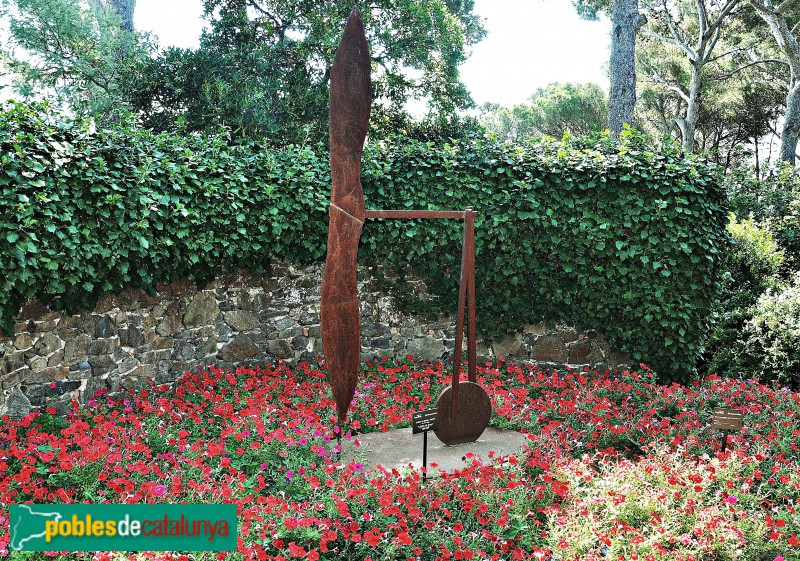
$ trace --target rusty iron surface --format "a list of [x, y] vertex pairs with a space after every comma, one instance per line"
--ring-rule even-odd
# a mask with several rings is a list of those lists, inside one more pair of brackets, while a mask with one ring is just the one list
[[[491, 414], [491, 405], [487, 393], [477, 384], [476, 361], [476, 312], [475, 289], [475, 245], [474, 226], [477, 213], [471, 206], [463, 211], [435, 210], [366, 210], [365, 218], [390, 219], [460, 219], [464, 221], [463, 229], [461, 266], [452, 375], [452, 383], [440, 396], [437, 402], [439, 429], [435, 431], [438, 438], [447, 445], [451, 445], [475, 441], [488, 425]], [[468, 374], [469, 382], [459, 382], [461, 374], [465, 318], [466, 322]], [[462, 390], [469, 393], [462, 397]]]
[[[461, 211], [409, 210], [366, 210], [360, 178], [361, 159], [369, 121], [371, 103], [370, 54], [360, 13], [355, 7], [351, 12], [331, 69], [330, 109], [329, 122], [331, 179], [330, 218], [326, 262], [323, 276], [320, 308], [323, 345], [329, 380], [336, 404], [339, 424], [344, 423], [358, 383], [361, 335], [356, 273], [357, 250], [365, 218], [435, 219], [460, 219], [464, 221], [464, 230], [452, 385], [442, 392], [437, 403], [437, 437], [447, 445], [475, 441], [488, 425], [492, 406], [486, 392], [476, 382], [476, 369], [474, 227], [476, 212], [471, 208]], [[467, 320], [468, 382], [460, 382], [461, 364], [465, 315]]]
[[360, 178], [361, 157], [368, 127], [371, 103], [370, 56], [360, 12], [355, 7], [351, 12], [331, 69], [329, 132], [330, 138], [331, 190], [329, 231], [326, 262], [323, 276], [321, 296], [321, 324], [324, 352], [331, 386], [336, 404], [339, 422], [343, 423], [357, 386], [360, 367], [360, 321], [356, 285], [356, 263], [358, 244], [365, 216], [365, 204]]
[[456, 219], [463, 220], [465, 215], [465, 211], [429, 210], [365, 210], [365, 218], [392, 219]]
[[[490, 398], [484, 389], [477, 383], [463, 381], [456, 385], [447, 387], [439, 396], [437, 402], [438, 415], [437, 420], [437, 427], [434, 432], [439, 440], [447, 445], [453, 445], [477, 441], [488, 425], [492, 412]], [[458, 397], [456, 402], [454, 388], [458, 387]]]

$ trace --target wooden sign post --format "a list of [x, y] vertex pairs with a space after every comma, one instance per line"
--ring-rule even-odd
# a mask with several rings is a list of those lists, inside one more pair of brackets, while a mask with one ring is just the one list
[[427, 439], [429, 430], [436, 430], [437, 426], [437, 419], [438, 409], [428, 409], [413, 413], [412, 418], [412, 434], [416, 435], [423, 432], [423, 482], [426, 482], [427, 476]]
[[713, 429], [721, 430], [723, 434], [722, 452], [726, 451], [728, 436], [732, 430], [742, 430], [744, 413], [736, 409], [731, 408], [717, 407], [713, 413]]

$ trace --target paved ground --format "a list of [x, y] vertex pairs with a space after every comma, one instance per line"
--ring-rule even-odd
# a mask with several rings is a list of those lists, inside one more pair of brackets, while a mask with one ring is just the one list
[[[344, 456], [349, 461], [355, 457], [364, 464], [365, 469], [369, 471], [380, 465], [387, 469], [398, 468], [407, 468], [410, 463], [416, 470], [422, 466], [423, 444], [423, 434], [412, 435], [412, 428], [359, 435], [355, 437], [360, 443], [360, 452], [355, 452], [353, 446], [348, 443], [344, 446]], [[452, 471], [465, 467], [467, 463], [464, 458], [470, 451], [488, 463], [488, 453], [493, 450], [499, 454], [512, 454], [518, 452], [527, 441], [527, 437], [519, 432], [488, 427], [477, 442], [450, 446], [443, 445], [431, 430], [428, 434], [428, 449], [427, 453], [429, 476], [435, 476], [437, 470]]]

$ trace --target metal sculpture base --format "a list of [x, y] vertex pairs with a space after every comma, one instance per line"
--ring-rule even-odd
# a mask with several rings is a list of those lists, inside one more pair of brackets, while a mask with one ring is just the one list
[[488, 426], [492, 410], [489, 396], [481, 386], [472, 382], [461, 382], [458, 386], [458, 402], [454, 405], [454, 397], [453, 386], [448, 386], [439, 396], [437, 403], [437, 427], [434, 432], [439, 440], [448, 445], [453, 445], [477, 441]]
[[[412, 428], [394, 429], [387, 432], [374, 432], [358, 435], [349, 440], [343, 440], [343, 451], [340, 459], [345, 464], [357, 461], [363, 464], [364, 472], [368, 473], [380, 466], [388, 470], [396, 469], [402, 473], [408, 469], [420, 472], [423, 462], [422, 435], [412, 433]], [[437, 477], [441, 471], [451, 473], [465, 468], [478, 457], [485, 464], [489, 464], [499, 456], [519, 453], [530, 443], [527, 435], [515, 431], [489, 426], [477, 441], [450, 446], [442, 443], [436, 438], [429, 438], [427, 459], [428, 467], [428, 479]], [[359, 441], [359, 446], [354, 445], [355, 440]]]
[[[408, 211], [390, 210], [366, 210], [365, 218], [402, 219], [462, 219], [464, 223], [462, 246], [461, 275], [460, 279], [453, 363], [452, 384], [441, 393], [437, 402], [437, 428], [434, 433], [445, 445], [453, 445], [476, 441], [487, 427], [491, 416], [491, 402], [484, 389], [476, 383], [476, 354], [475, 249], [474, 224], [477, 213], [471, 206], [463, 211], [449, 211], [417, 210]], [[467, 320], [467, 349], [469, 382], [460, 382], [465, 315]]]

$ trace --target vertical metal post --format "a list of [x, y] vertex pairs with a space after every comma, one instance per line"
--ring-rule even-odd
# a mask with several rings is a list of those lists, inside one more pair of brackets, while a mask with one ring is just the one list
[[722, 449], [723, 454], [726, 451], [728, 438], [729, 434], [729, 431], [723, 429], [722, 432], [723, 436]]
[[476, 313], [475, 280], [475, 247], [474, 224], [475, 218], [477, 213], [473, 207], [468, 207], [465, 213], [465, 230], [467, 234], [466, 244], [467, 248], [467, 274], [468, 286], [467, 290], [468, 300], [468, 368], [469, 381], [475, 383], [476, 381]]
[[427, 446], [428, 432], [426, 429], [423, 433], [423, 483], [426, 482], [427, 476]]
[[461, 271], [457, 312], [454, 355], [453, 360], [452, 396], [452, 405], [449, 412], [449, 419], [453, 419], [455, 410], [458, 402], [458, 388], [460, 380], [462, 353], [464, 330], [464, 320], [466, 303], [467, 281], [467, 245], [469, 226], [469, 211], [464, 211], [464, 231], [462, 241], [462, 250]]

